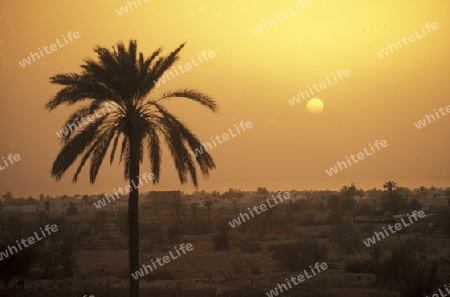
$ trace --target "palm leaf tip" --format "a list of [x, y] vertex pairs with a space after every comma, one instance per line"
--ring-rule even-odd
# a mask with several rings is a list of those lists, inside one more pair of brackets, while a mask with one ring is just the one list
[[172, 91], [169, 92], [165, 92], [157, 101], [165, 99], [174, 98], [184, 98], [195, 101], [208, 108], [214, 112], [218, 111], [219, 106], [218, 105], [216, 101], [211, 97], [198, 91], [190, 89], [180, 89]]

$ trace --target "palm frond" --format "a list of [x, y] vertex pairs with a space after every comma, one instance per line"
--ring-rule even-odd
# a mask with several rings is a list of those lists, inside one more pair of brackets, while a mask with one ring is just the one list
[[93, 141], [98, 137], [98, 131], [104, 119], [105, 118], [99, 118], [84, 128], [81, 128], [80, 132], [67, 142], [63, 146], [61, 150], [57, 156], [52, 166], [51, 175], [57, 179], [55, 180], [59, 180], [64, 173], [73, 163], [80, 154], [82, 154], [91, 143]]
[[178, 90], [171, 91], [169, 92], [165, 92], [159, 99], [155, 100], [157, 102], [164, 99], [172, 98], [176, 97], [177, 98], [185, 98], [199, 103], [202, 105], [207, 107], [214, 112], [218, 110], [218, 106], [216, 102], [209, 96], [192, 89], [180, 89]]

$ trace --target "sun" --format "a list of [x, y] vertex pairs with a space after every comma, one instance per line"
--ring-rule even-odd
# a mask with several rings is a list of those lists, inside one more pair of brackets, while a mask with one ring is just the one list
[[323, 111], [323, 103], [320, 99], [316, 98], [311, 98], [307, 103], [307, 108], [310, 113], [319, 113]]

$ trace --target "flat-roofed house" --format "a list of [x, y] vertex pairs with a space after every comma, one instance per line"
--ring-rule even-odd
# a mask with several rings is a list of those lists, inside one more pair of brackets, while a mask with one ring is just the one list
[[150, 191], [148, 195], [148, 199], [149, 198], [151, 202], [152, 208], [156, 210], [161, 209], [167, 209], [171, 207], [172, 207], [174, 201], [178, 199], [181, 199], [181, 191]]

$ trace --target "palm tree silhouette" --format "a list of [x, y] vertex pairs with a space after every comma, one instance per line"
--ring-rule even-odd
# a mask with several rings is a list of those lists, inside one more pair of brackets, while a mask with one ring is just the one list
[[[393, 214], [397, 214], [399, 212], [405, 201], [395, 181], [388, 181], [383, 184], [383, 188], [388, 192], [386, 197], [384, 199], [384, 203], [389, 209]], [[398, 235], [399, 237], [399, 232]]]
[[[81, 66], [83, 70], [80, 74], [72, 73], [58, 74], [50, 78], [50, 83], [65, 86], [44, 106], [50, 111], [63, 104], [70, 105], [87, 100], [87, 105], [76, 110], [69, 118], [63, 127], [73, 127], [73, 123], [80, 118], [82, 123], [75, 129], [67, 130], [61, 139], [62, 147], [51, 167], [51, 175], [58, 181], [79, 156], [80, 162], [72, 181], [76, 182], [79, 174], [88, 159], [91, 161], [89, 173], [90, 183], [94, 183], [103, 160], [112, 142], [112, 146], [109, 161], [113, 162], [118, 144], [121, 138], [121, 149], [119, 163], [124, 161], [124, 178], [129, 180], [130, 185], [128, 205], [129, 241], [130, 297], [139, 297], [139, 281], [132, 278], [131, 273], [139, 269], [138, 189], [134, 186], [139, 184], [140, 165], [143, 161], [145, 145], [147, 147], [151, 170], [154, 175], [153, 184], [159, 183], [161, 158], [161, 136], [165, 140], [175, 164], [180, 182], [187, 183], [189, 175], [194, 185], [198, 187], [196, 161], [204, 177], [208, 177], [210, 170], [215, 169], [215, 163], [207, 151], [194, 158], [188, 152], [188, 147], [192, 150], [201, 146], [199, 139], [175, 116], [161, 104], [167, 100], [185, 98], [201, 104], [214, 112], [219, 107], [212, 98], [200, 92], [190, 89], [180, 89], [168, 92], [157, 98], [150, 97], [149, 93], [154, 89], [155, 83], [179, 58], [178, 54], [184, 46], [183, 43], [166, 57], [160, 57], [161, 48], [157, 49], [146, 59], [142, 53], [137, 54], [137, 40], [130, 40], [128, 50], [121, 41], [111, 50], [98, 46], [94, 50], [98, 56], [99, 62], [87, 58]], [[93, 114], [98, 110], [103, 110], [103, 115], [92, 118], [85, 126], [83, 118]]]
[[395, 181], [388, 181], [383, 184], [383, 188], [389, 191], [389, 193], [391, 193], [395, 190], [397, 189], [397, 185]]

